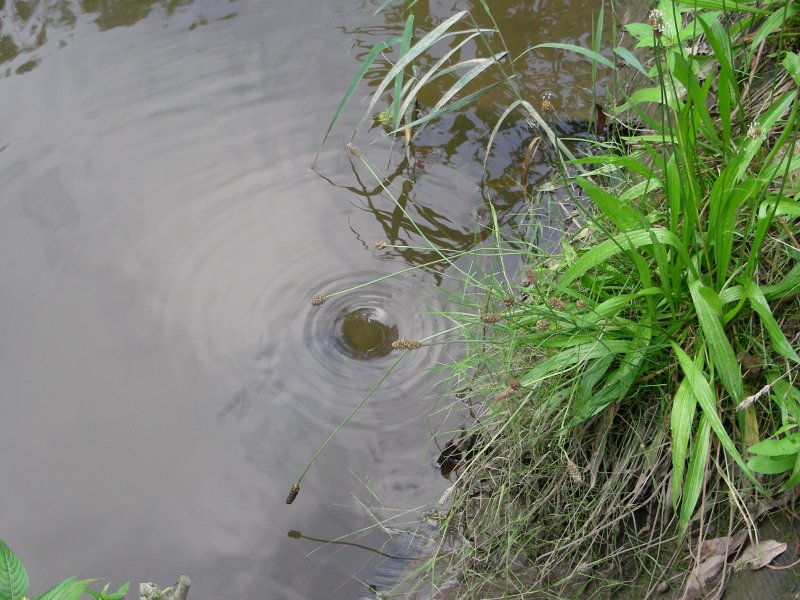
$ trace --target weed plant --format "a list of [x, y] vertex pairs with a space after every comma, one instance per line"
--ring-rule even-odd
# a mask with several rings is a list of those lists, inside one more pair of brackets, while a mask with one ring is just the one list
[[[586, 156], [574, 156], [530, 102], [520, 96], [500, 117], [487, 146], [513, 112], [522, 110], [534, 123], [555, 157], [560, 181], [526, 190], [526, 207], [556, 194], [582, 217], [579, 230], [565, 232], [560, 253], [547, 255], [528, 233], [495, 230], [492, 247], [475, 250], [473, 266], [452, 268], [448, 274], [463, 280], [457, 309], [448, 313], [465, 353], [449, 367], [452, 401], [442, 411], [464, 410], [469, 416], [463, 429], [453, 433], [440, 460], [452, 467], [452, 483], [435, 514], [442, 525], [430, 557], [415, 574], [418, 585], [435, 590], [455, 580], [460, 598], [606, 596], [623, 585], [639, 586], [644, 596], [665, 585], [678, 590], [699, 561], [702, 541], [744, 529], [755, 543], [757, 518], [778, 506], [790, 511], [800, 480], [800, 244], [800, 149], [798, 115], [800, 5], [786, 1], [662, 0], [644, 22], [625, 25], [637, 48], [612, 50], [627, 70], [639, 72], [640, 84], [608, 110], [612, 134], [595, 140]], [[489, 58], [457, 62], [458, 43], [424, 74], [414, 71], [414, 60], [448, 35], [503, 44], [501, 32], [474, 28], [451, 35], [450, 28], [471, 15], [462, 10], [414, 44], [412, 16], [403, 35], [377, 45], [354, 80], [332, 122], [331, 129], [365, 73], [380, 54], [395, 47], [400, 55], [372, 96], [359, 128], [388, 92], [387, 128], [411, 145], [417, 132], [446, 110], [456, 110], [474, 100], [487, 86], [454, 100], [484, 69], [497, 68], [501, 79], [489, 85], [514, 85], [515, 58], [493, 50]], [[437, 76], [454, 82], [431, 111], [419, 117], [410, 109], [420, 88]], [[602, 12], [591, 50], [557, 43], [545, 46], [582, 54], [598, 68], [617, 69], [601, 51]], [[524, 274], [505, 271], [509, 253], [524, 255]], [[359, 150], [350, 149], [381, 182]]]

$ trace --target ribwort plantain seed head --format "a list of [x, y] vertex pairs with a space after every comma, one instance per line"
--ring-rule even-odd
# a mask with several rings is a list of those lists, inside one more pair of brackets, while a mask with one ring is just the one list
[[541, 332], [547, 331], [550, 328], [551, 324], [549, 320], [545, 319], [539, 319], [536, 323], [536, 329]]
[[354, 143], [350, 142], [345, 145], [347, 152], [354, 156], [361, 156], [362, 154], [360, 150]]
[[494, 324], [500, 322], [502, 318], [502, 316], [496, 313], [486, 313], [480, 316], [480, 320], [484, 323], [489, 324]]
[[388, 245], [389, 244], [385, 241], [377, 241], [373, 243], [373, 248], [376, 250], [381, 250], [385, 249]]
[[300, 490], [299, 484], [294, 484], [291, 488], [289, 495], [287, 496], [286, 503], [288, 504], [292, 504], [296, 498]]
[[408, 339], [400, 339], [392, 342], [392, 346], [394, 349], [411, 350], [421, 348], [423, 344], [421, 341]]
[[561, 311], [565, 311], [565, 305], [563, 301], [559, 298], [555, 297], [549, 297], [547, 300], [548, 305], [555, 310]]
[[327, 296], [323, 294], [317, 294], [311, 298], [311, 305], [314, 306], [319, 306], [323, 304], [327, 300]]

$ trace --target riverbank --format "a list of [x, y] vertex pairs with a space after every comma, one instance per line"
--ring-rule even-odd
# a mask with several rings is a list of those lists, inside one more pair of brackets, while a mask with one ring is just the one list
[[[636, 40], [636, 54], [622, 46], [602, 53], [603, 11], [590, 49], [562, 44], [538, 45], [583, 55], [595, 69], [638, 71], [641, 82], [596, 111], [594, 133], [576, 146], [556, 135], [549, 97], [536, 106], [521, 96], [504, 112], [489, 139], [489, 147], [508, 116], [522, 111], [534, 128], [515, 182], [522, 208], [515, 230], [499, 227], [492, 205], [491, 234], [468, 268], [459, 267], [463, 292], [448, 316], [460, 334], [461, 357], [450, 366], [449, 412], [463, 411], [464, 425], [450, 433], [439, 461], [453, 483], [439, 502], [440, 535], [433, 556], [414, 574], [423, 590], [455, 583], [458, 598], [607, 597], [629, 587], [641, 598], [669, 590], [683, 598], [718, 596], [733, 569], [766, 565], [767, 547], [757, 534], [757, 521], [776, 510], [793, 511], [800, 474], [800, 388], [797, 383], [800, 342], [800, 192], [798, 7], [787, 1], [760, 2], [731, 8], [726, 2], [661, 2], [644, 21], [619, 28]], [[464, 74], [428, 115], [418, 116], [402, 98], [400, 80], [386, 118], [411, 148], [417, 131], [443, 111], [455, 93], [473, 82], [479, 67], [502, 65], [509, 53], [502, 50]], [[427, 36], [412, 46], [409, 33], [400, 43], [400, 58], [374, 94], [368, 113], [382, 93], [433, 41]], [[538, 211], [545, 201], [562, 209], [565, 234], [553, 251], [543, 246]], [[527, 182], [528, 167], [536, 154], [550, 157], [553, 169], [547, 180]], [[760, 558], [737, 564], [746, 547]], [[371, 169], [360, 150], [351, 145], [350, 152]], [[451, 22], [431, 32], [441, 36]]]

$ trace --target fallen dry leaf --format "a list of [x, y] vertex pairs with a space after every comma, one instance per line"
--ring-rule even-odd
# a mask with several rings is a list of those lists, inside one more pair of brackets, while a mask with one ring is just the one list
[[770, 563], [775, 558], [784, 552], [787, 548], [787, 544], [771, 540], [765, 540], [756, 545], [752, 545], [747, 548], [739, 559], [733, 564], [734, 570], [739, 571], [748, 568], [751, 570], [756, 570], [762, 568]]
[[733, 536], [726, 536], [706, 540], [700, 545], [699, 555], [701, 560], [713, 555], [721, 555], [726, 556], [739, 550], [747, 537], [747, 531], [743, 530]]
[[705, 596], [704, 591], [707, 583], [717, 576], [725, 562], [725, 557], [718, 554], [715, 554], [698, 563], [694, 568], [688, 578], [683, 598], [686, 600], [696, 600]]

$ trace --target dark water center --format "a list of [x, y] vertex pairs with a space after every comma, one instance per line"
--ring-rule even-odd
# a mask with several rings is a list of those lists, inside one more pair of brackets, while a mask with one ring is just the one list
[[[408, 210], [400, 210], [342, 149], [360, 115], [358, 100], [387, 72], [388, 61], [371, 72], [311, 169], [328, 123], [368, 47], [403, 30], [402, 2], [360, 29], [380, 2], [297, 0], [127, 0], [123, 2], [33, 0], [0, 2], [0, 419], [0, 535], [26, 562], [34, 595], [69, 575], [169, 585], [183, 572], [192, 578], [192, 599], [343, 599], [368, 595], [378, 556], [362, 546], [381, 547], [387, 556], [407, 553], [388, 537], [417, 526], [422, 505], [438, 498], [446, 484], [437, 474], [426, 416], [434, 408], [429, 396], [439, 377], [426, 370], [448, 360], [457, 350], [434, 344], [411, 353], [336, 439], [310, 472], [294, 505], [285, 506], [286, 494], [315, 450], [392, 364], [391, 342], [398, 338], [423, 339], [448, 326], [434, 291], [451, 281], [443, 264], [411, 271], [312, 307], [308, 300], [437, 259], [423, 248], [418, 229], [449, 252], [469, 250], [489, 235], [477, 215], [491, 198], [501, 224], [512, 224], [522, 205], [512, 184], [533, 134], [521, 118], [501, 130], [485, 178], [481, 169], [487, 137], [511, 97], [499, 92], [431, 126], [416, 146], [413, 164], [375, 128], [356, 140], [380, 164]], [[514, 53], [531, 44], [560, 41], [588, 45], [594, 14], [584, 0], [556, 2], [492, 2], [496, 17]], [[591, 104], [591, 68], [586, 59], [549, 50], [528, 55], [519, 86], [534, 101], [551, 92], [559, 115], [581, 118]], [[417, 38], [453, 13], [449, 3], [416, 2]], [[357, 545], [319, 543], [345, 536]], [[390, 245], [383, 251], [372, 248], [381, 239]]]

